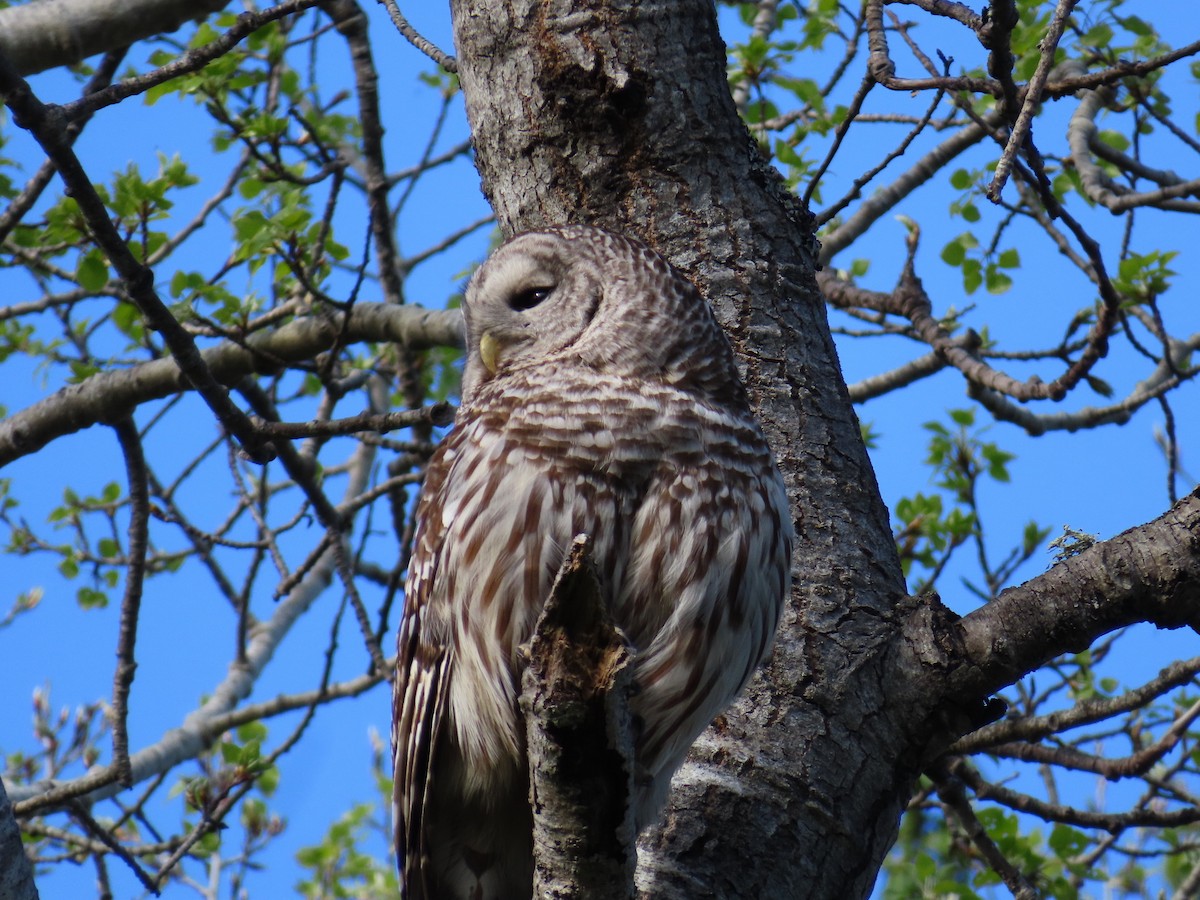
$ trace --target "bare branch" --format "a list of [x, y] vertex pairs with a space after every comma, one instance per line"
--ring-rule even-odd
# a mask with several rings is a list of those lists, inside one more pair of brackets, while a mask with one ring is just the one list
[[589, 557], [590, 537], [576, 536], [538, 620], [529, 648], [529, 664], [522, 676], [521, 708], [524, 715], [530, 772], [530, 798], [534, 811], [534, 895], [540, 897], [578, 897], [633, 898], [634, 857], [633, 779], [633, 733], [628, 703], [632, 688], [632, 654], [623, 635], [613, 625]]
[[124, 787], [131, 787], [132, 781], [128, 751], [127, 702], [136, 667], [135, 646], [148, 547], [149, 493], [147, 469], [140, 437], [132, 418], [125, 418], [114, 426], [126, 464], [129, 489], [130, 517], [127, 554], [129, 561], [127, 568], [125, 594], [122, 602], [112, 707], [113, 764], [118, 773], [118, 779]]
[[457, 73], [457, 63], [455, 59], [441, 50], [435, 45], [416, 31], [402, 14], [395, 0], [382, 0], [397, 30], [415, 47], [448, 72]]
[[973, 31], [978, 31], [982, 24], [980, 16], [968, 7], [953, 0], [894, 0], [898, 2], [916, 6], [931, 14], [953, 19], [968, 27]]
[[[998, 200], [1009, 175], [1013, 158], [1021, 150], [1030, 134], [1033, 117], [1054, 64], [1055, 54], [1069, 15], [1079, 0], [1060, 0], [1046, 33], [1039, 44], [1040, 56], [1037, 69], [1023, 93], [1020, 111], [1013, 126], [1008, 141], [998, 162], [993, 180], [986, 193], [994, 201]], [[1011, 39], [1011, 33], [1005, 33], [1005, 47]], [[1015, 25], [1015, 9], [1012, 20]], [[1008, 61], [1011, 67], [1011, 54]]]
[[1034, 741], [1081, 726], [1097, 722], [1144, 706], [1175, 688], [1193, 681], [1200, 672], [1200, 656], [1190, 660], [1176, 662], [1165, 668], [1151, 681], [1117, 697], [1084, 701], [1070, 708], [1045, 715], [1005, 720], [988, 725], [962, 738], [951, 747], [951, 752], [962, 755], [973, 753], [1004, 742]]
[[383, 136], [379, 105], [378, 78], [367, 33], [367, 19], [356, 0], [324, 0], [322, 7], [334, 21], [349, 46], [355, 79], [362, 136], [362, 158], [365, 175], [371, 233], [374, 241], [380, 281], [386, 302], [399, 303], [403, 301], [403, 291], [394, 223], [389, 213], [388, 196], [389, 184], [384, 161]]
[[[0, 216], [0, 242], [2, 242], [33, 206], [52, 179], [55, 171], [54, 165], [48, 160], [43, 163], [35, 174]], [[95, 93], [108, 84], [125, 56], [125, 48], [107, 53], [83, 91], [85, 95]], [[68, 144], [73, 143], [91, 116], [84, 116], [70, 123], [64, 130], [63, 138]], [[0, 28], [0, 48], [3, 48], [3, 32]], [[1, 18], [7, 10], [0, 10]]]
[[[843, 223], [821, 237], [820, 262], [827, 266], [834, 256], [849, 246], [875, 223], [915, 190], [938, 173], [953, 159], [988, 136], [988, 129], [975, 123], [965, 125], [919, 160], [890, 184], [877, 190]], [[985, 120], [990, 126], [999, 121], [994, 114]]]
[[437, 403], [419, 409], [381, 414], [365, 412], [356, 416], [329, 421], [312, 421], [304, 423], [294, 423], [260, 420], [258, 424], [263, 431], [274, 438], [293, 439], [308, 437], [329, 437], [366, 432], [384, 433], [416, 424], [430, 424], [440, 427], [445, 427], [453, 422], [454, 408], [446, 403]]
[[961, 665], [947, 680], [951, 693], [963, 697], [987, 697], [1069, 648], [1086, 649], [1098, 636], [1135, 622], [1150, 622], [1165, 629], [1186, 626], [1200, 631], [1200, 492], [1198, 488], [1156, 520], [1099, 543], [1020, 586], [1003, 592], [997, 599], [964, 617], [957, 627], [962, 642]]
[[[74, 120], [138, 94], [185, 74], [200, 70], [207, 64], [224, 55], [241, 41], [264, 25], [317, 5], [320, 0], [285, 0], [276, 6], [257, 12], [246, 12], [239, 15], [233, 26], [213, 41], [189, 51], [170, 63], [147, 73], [129, 78], [63, 106], [60, 113], [66, 120]], [[106, 12], [103, 22], [111, 22], [111, 16]], [[226, 5], [222, 1], [216, 8]], [[16, 11], [10, 8], [5, 14]], [[111, 5], [106, 5], [106, 10], [111, 10]], [[134, 8], [127, 4], [124, 9]]]
[[1142, 776], [1178, 746], [1187, 729], [1200, 715], [1200, 703], [1193, 703], [1187, 710], [1181, 713], [1158, 740], [1135, 753], [1123, 757], [1109, 758], [1081, 752], [1071, 747], [1051, 746], [1029, 743], [1014, 743], [994, 745], [988, 748], [988, 752], [1000, 757], [1057, 766], [1062, 768], [1093, 773], [1110, 780]]
[[[1081, 182], [1088, 198], [1116, 213], [1143, 206], [1154, 206], [1188, 212], [1200, 212], [1200, 202], [1172, 203], [1175, 198], [1200, 195], [1200, 179], [1184, 181], [1171, 173], [1153, 173], [1164, 186], [1158, 190], [1149, 192], [1136, 192], [1115, 183], [1106, 175], [1092, 157], [1092, 152], [1102, 145], [1097, 136], [1095, 118], [1110, 97], [1108, 89], [1087, 92], [1072, 116], [1067, 131], [1068, 143], [1071, 149], [1071, 158], [1079, 172]], [[1112, 152], [1105, 150], [1096, 153], [1120, 165], [1127, 161], [1126, 169], [1147, 178], [1152, 172], [1140, 168], [1135, 162], [1122, 155], [1114, 159]]]
[[0, 10], [0, 55], [8, 57], [19, 74], [28, 75], [59, 66], [75, 64], [90, 56], [122, 47], [156, 34], [174, 31], [186, 22], [219, 10], [227, 4], [225, 0], [129, 0], [116, 4], [102, 0], [74, 0], [70, 4], [28, 3]]
[[950, 765], [950, 771], [959, 778], [981, 799], [989, 799], [1015, 810], [1033, 815], [1049, 822], [1060, 822], [1080, 827], [1097, 828], [1115, 831], [1125, 828], [1141, 826], [1156, 827], [1180, 827], [1200, 821], [1200, 807], [1191, 806], [1171, 809], [1161, 809], [1145, 803], [1139, 804], [1124, 812], [1098, 812], [1045, 801], [984, 780], [965, 760], [959, 759]]

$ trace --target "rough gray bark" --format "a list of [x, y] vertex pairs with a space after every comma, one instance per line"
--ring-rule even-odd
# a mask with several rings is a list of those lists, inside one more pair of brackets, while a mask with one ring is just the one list
[[39, 0], [31, 3], [0, 10], [0, 49], [20, 74], [27, 75], [64, 65], [72, 65], [92, 55], [127, 45], [152, 35], [174, 31], [187, 21], [201, 18], [225, 6], [227, 0], [59, 0]]
[[20, 831], [13, 816], [13, 810], [1, 779], [0, 782], [0, 900], [38, 900], [39, 895], [34, 882], [32, 868], [25, 854]]
[[633, 727], [628, 703], [632, 689], [632, 653], [604, 604], [589, 553], [591, 541], [585, 534], [576, 537], [560, 570], [528, 648], [529, 662], [522, 676], [521, 708], [525, 721], [530, 774], [530, 801], [534, 810], [534, 896], [542, 900], [601, 897], [611, 900], [634, 897], [635, 833], [631, 801], [633, 786]]

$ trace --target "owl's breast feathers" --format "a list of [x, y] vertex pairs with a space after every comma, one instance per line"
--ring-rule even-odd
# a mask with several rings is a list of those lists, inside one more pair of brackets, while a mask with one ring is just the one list
[[602, 375], [590, 369], [568, 373], [557, 366], [548, 380], [539, 371], [517, 372], [488, 384], [460, 410], [458, 428], [511, 441], [539, 457], [542, 463], [583, 473], [594, 472], [633, 486], [643, 484], [655, 471], [717, 467], [760, 477], [775, 470], [766, 442], [743, 398], [741, 403], [712, 403], [677, 384], [647, 379], [632, 386], [627, 378]]

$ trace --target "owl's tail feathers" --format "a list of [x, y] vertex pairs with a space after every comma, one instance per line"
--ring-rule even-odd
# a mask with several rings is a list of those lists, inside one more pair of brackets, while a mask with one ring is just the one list
[[523, 900], [531, 895], [533, 882], [531, 838], [532, 825], [527, 801], [522, 798], [518, 804], [489, 804], [487, 810], [470, 803], [458, 809], [452, 820], [431, 822], [427, 881], [429, 889], [427, 900]]
[[464, 760], [453, 742], [444, 742], [434, 768], [438, 773], [423, 808], [421, 853], [411, 858], [410, 871], [401, 872], [404, 900], [527, 900], [533, 892], [532, 815], [528, 799], [527, 781], [515, 763], [484, 771]]

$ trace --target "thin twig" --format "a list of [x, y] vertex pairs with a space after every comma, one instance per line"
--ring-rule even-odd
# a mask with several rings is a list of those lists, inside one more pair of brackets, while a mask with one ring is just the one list
[[109, 830], [95, 821], [83, 804], [77, 801], [72, 801], [68, 806], [71, 815], [81, 823], [85, 829], [113, 853], [123, 860], [143, 885], [157, 896], [160, 892], [153, 880], [125, 848], [115, 838]]
[[815, 191], [836, 154], [850, 127], [860, 111], [863, 103], [872, 88], [878, 83], [869, 73], [861, 81], [859, 87], [851, 101], [844, 119], [839, 123], [827, 154], [811, 177], [803, 195], [803, 203], [808, 206]]
[[74, 120], [138, 94], [178, 77], [201, 69], [209, 63], [223, 56], [244, 39], [267, 24], [318, 5], [319, 0], [285, 0], [276, 6], [257, 12], [240, 13], [231, 27], [214, 40], [187, 52], [176, 60], [150, 72], [121, 81], [105, 89], [81, 98], [63, 106], [60, 113], [68, 120]]
[[1009, 175], [1013, 159], [1023, 146], [1030, 131], [1034, 114], [1041, 101], [1044, 89], [1054, 62], [1056, 50], [1066, 25], [1068, 16], [1079, 0], [1060, 0], [1046, 34], [1039, 44], [1041, 55], [1035, 72], [1024, 92], [1024, 96], [1020, 111], [996, 168], [993, 180], [985, 193], [994, 202], [998, 200]]
[[378, 272], [386, 303], [403, 303], [403, 286], [394, 223], [390, 215], [388, 200], [389, 182], [384, 161], [383, 137], [378, 88], [378, 76], [367, 34], [366, 16], [355, 0], [327, 0], [321, 6], [336, 23], [339, 32], [346, 40], [350, 52], [362, 135], [361, 157], [363, 164], [370, 228], [374, 243]]
[[384, 433], [418, 424], [429, 424], [439, 427], [445, 427], [453, 421], [455, 408], [448, 403], [436, 403], [422, 408], [382, 414], [365, 412], [355, 416], [340, 419], [323, 421], [317, 420], [301, 423], [273, 422], [259, 419], [257, 423], [262, 432], [276, 439], [295, 439], [313, 437], [333, 437], [363, 432]]
[[447, 54], [415, 30], [403, 15], [394, 0], [382, 0], [397, 30], [415, 47], [448, 72], [457, 73], [457, 62], [455, 58]]
[[128, 537], [126, 586], [121, 611], [117, 651], [118, 661], [114, 676], [112, 719], [113, 765], [117, 768], [120, 784], [130, 788], [133, 783], [129, 757], [127, 722], [127, 702], [136, 667], [135, 646], [148, 549], [149, 494], [147, 468], [140, 437], [131, 416], [114, 424], [125, 461], [129, 486], [130, 518]]

